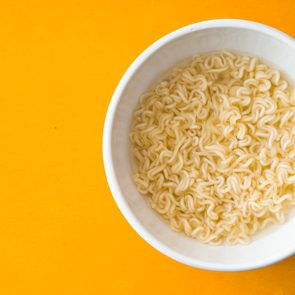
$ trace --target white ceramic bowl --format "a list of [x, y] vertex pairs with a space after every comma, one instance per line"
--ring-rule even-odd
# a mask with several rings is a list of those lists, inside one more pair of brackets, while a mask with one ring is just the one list
[[228, 246], [210, 246], [189, 238], [184, 235], [172, 231], [152, 209], [147, 204], [145, 200], [137, 191], [132, 180], [132, 161], [130, 157], [128, 135], [132, 118], [132, 113], [138, 102], [139, 96], [162, 74], [176, 64], [198, 52], [206, 52], [225, 49], [231, 49], [257, 55], [283, 71], [295, 80], [295, 42], [292, 38], [277, 30], [262, 24], [240, 20], [223, 19], [202, 22], [187, 26], [169, 34], [157, 41], [142, 53], [129, 68], [119, 83], [110, 103], [105, 122], [103, 141], [103, 152], [106, 174], [109, 185], [116, 202], [125, 217], [138, 234], [151, 245], [164, 254], [178, 261], [188, 265], [205, 269], [224, 271], [238, 271], [259, 268], [279, 261], [295, 253], [295, 215], [293, 211], [284, 225], [272, 226], [255, 236], [252, 243], [248, 245]]

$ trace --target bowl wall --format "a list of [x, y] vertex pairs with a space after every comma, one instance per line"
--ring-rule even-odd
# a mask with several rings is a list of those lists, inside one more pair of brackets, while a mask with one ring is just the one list
[[295, 78], [295, 48], [294, 41], [286, 35], [278, 31], [263, 25], [250, 22], [234, 20], [217, 20], [200, 23], [183, 28], [162, 38], [146, 50], [131, 66], [125, 74], [115, 92], [107, 114], [104, 133], [104, 157], [106, 172], [109, 184], [116, 201], [122, 212], [129, 222], [144, 239], [165, 254], [177, 260], [190, 265], [208, 269], [221, 270], [242, 270], [260, 267], [277, 261], [295, 252], [295, 215], [293, 210], [284, 225], [273, 225], [255, 236], [251, 244], [244, 246], [212, 246], [204, 244], [178, 233], [173, 232], [169, 227], [147, 204], [145, 200], [137, 191], [132, 180], [133, 170], [128, 137], [133, 113], [141, 94], [157, 81], [161, 76], [171, 68], [194, 54], [225, 49], [235, 50], [258, 56], [290, 77]]

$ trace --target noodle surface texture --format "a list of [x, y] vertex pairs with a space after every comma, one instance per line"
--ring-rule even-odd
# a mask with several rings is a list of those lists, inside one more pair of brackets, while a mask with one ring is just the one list
[[132, 149], [136, 164], [134, 179], [138, 191], [146, 196], [152, 208], [168, 221], [172, 229], [209, 244], [226, 244], [248, 243], [252, 235], [272, 223], [283, 223], [289, 210], [295, 203], [295, 92], [277, 70], [272, 69], [257, 58], [226, 51], [193, 56], [189, 62], [172, 70], [154, 88], [142, 95], [139, 105], [135, 112], [130, 138]]

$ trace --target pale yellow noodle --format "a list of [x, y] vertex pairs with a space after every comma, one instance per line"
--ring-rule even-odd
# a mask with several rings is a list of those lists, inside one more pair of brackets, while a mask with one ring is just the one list
[[157, 85], [141, 97], [139, 105], [134, 114], [134, 123], [130, 135], [136, 166], [135, 183], [139, 192], [146, 195], [152, 208], [164, 217], [169, 223], [172, 229], [204, 242], [216, 245], [225, 242], [229, 244], [248, 243], [251, 236], [271, 223], [283, 223], [290, 208], [295, 205], [295, 92], [279, 71], [272, 69], [257, 58], [225, 51], [215, 53], [196, 55], [184, 66], [175, 68]]

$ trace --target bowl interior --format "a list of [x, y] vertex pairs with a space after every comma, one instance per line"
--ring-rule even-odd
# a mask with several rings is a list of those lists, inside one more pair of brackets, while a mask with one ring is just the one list
[[295, 213], [293, 209], [284, 225], [273, 225], [255, 236], [251, 244], [244, 246], [212, 246], [203, 244], [184, 235], [173, 232], [147, 204], [145, 200], [137, 191], [133, 183], [132, 176], [133, 172], [132, 161], [130, 157], [128, 135], [132, 118], [132, 113], [138, 102], [139, 96], [163, 74], [173, 66], [196, 53], [226, 49], [230, 49], [255, 55], [260, 57], [289, 76], [295, 78], [295, 52], [293, 47], [266, 33], [243, 28], [220, 27], [222, 28], [206, 28], [198, 30], [193, 30], [163, 45], [149, 56], [137, 69], [131, 76], [123, 90], [115, 113], [111, 137], [111, 150], [116, 177], [122, 193], [133, 216], [145, 229], [149, 234], [166, 247], [193, 261], [203, 262], [209, 264], [216, 265], [217, 268], [222, 265], [230, 267], [238, 266], [242, 268], [247, 265], [258, 265], [290, 252], [295, 250]]

